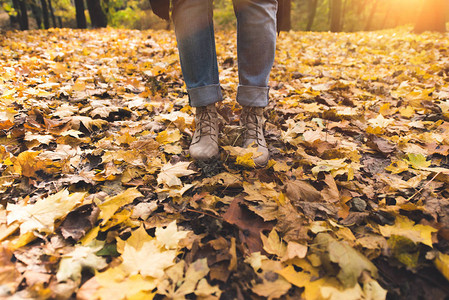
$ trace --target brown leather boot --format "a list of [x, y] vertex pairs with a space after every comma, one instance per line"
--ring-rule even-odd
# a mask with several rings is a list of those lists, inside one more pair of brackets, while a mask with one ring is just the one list
[[218, 143], [218, 114], [214, 103], [210, 105], [196, 108], [195, 122], [196, 126], [195, 130], [189, 150], [191, 155], [194, 159], [203, 161], [208, 160], [214, 157], [218, 156], [219, 152]]
[[240, 121], [240, 125], [244, 127], [243, 142], [243, 147], [257, 147], [258, 156], [252, 158], [257, 167], [263, 167], [267, 165], [269, 158], [269, 153], [266, 141], [264, 137], [263, 126], [265, 121], [263, 115], [264, 107], [256, 107], [244, 106], [241, 114]]

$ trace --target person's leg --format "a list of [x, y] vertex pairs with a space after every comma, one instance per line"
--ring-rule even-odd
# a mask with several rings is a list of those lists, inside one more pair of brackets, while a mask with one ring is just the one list
[[243, 139], [243, 147], [256, 146], [258, 154], [252, 158], [257, 166], [264, 166], [268, 163], [269, 157], [269, 151], [264, 137], [263, 128], [264, 122], [263, 109], [268, 103], [268, 82], [269, 76], [274, 60], [276, 44], [276, 24], [277, 0], [233, 0], [234, 4], [234, 8], [237, 18], [237, 42], [239, 77], [239, 84], [237, 94], [237, 102], [243, 106], [240, 122], [245, 129]]
[[212, 0], [174, 0], [172, 16], [179, 52], [182, 71], [189, 95], [190, 104], [194, 107], [200, 107], [215, 103], [222, 100], [215, 47], [215, 42], [213, 20], [213, 5]]
[[237, 93], [237, 101], [243, 106], [250, 106], [265, 107], [268, 103], [268, 81], [270, 72], [274, 61], [276, 44], [276, 24], [277, 0], [233, 0], [235, 13], [237, 18], [237, 45], [239, 76], [239, 85]]
[[222, 99], [221, 90], [219, 84], [219, 80], [212, 15], [212, 0], [174, 0], [172, 14], [178, 46], [182, 71], [188, 92], [190, 105], [196, 108], [195, 122], [196, 126], [189, 150], [190, 154], [194, 159], [201, 160], [208, 160], [218, 155], [219, 151], [218, 144], [218, 115], [214, 104]]

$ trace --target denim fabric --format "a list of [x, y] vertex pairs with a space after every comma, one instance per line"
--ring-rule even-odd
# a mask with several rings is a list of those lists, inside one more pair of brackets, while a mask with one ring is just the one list
[[[183, 75], [189, 94], [190, 104], [195, 107], [204, 106], [223, 100], [219, 83], [219, 78], [215, 44], [213, 17], [213, 0], [174, 0], [172, 17], [174, 24]], [[263, 107], [268, 104], [268, 84], [269, 74], [274, 61], [276, 42], [276, 22], [277, 0], [233, 0], [234, 9], [237, 20], [237, 48], [239, 79], [239, 85], [237, 93], [237, 101], [242, 105]]]

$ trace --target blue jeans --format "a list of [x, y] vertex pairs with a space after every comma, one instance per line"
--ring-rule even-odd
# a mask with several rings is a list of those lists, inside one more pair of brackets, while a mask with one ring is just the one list
[[[216, 53], [213, 20], [213, 0], [174, 0], [172, 16], [174, 23], [180, 58], [182, 72], [188, 91], [190, 103], [193, 107], [205, 106], [223, 100], [220, 87]], [[237, 94], [237, 100], [241, 105], [250, 106], [265, 107], [268, 103], [268, 84], [269, 74], [274, 61], [276, 42], [276, 22], [277, 0], [233, 0], [234, 9], [237, 20], [237, 48], [239, 83]]]

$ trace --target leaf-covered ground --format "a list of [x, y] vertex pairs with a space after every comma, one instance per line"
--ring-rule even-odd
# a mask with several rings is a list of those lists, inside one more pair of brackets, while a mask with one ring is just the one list
[[220, 160], [208, 165], [193, 163], [187, 151], [194, 127], [193, 116], [183, 85], [173, 33], [164, 31], [94, 30], [63, 30], [7, 32], [0, 37], [0, 297], [15, 299], [148, 299], [155, 298], [240, 299], [282, 298], [295, 299], [447, 299], [449, 271], [449, 36], [438, 34], [412, 35], [404, 29], [369, 33], [282, 33], [279, 38], [277, 56], [273, 70], [266, 128], [272, 159], [265, 169], [253, 169], [251, 155], [239, 148], [241, 129], [238, 125], [240, 107], [234, 101], [237, 84], [235, 32], [217, 33], [217, 49], [225, 98], [219, 107], [222, 131]]

